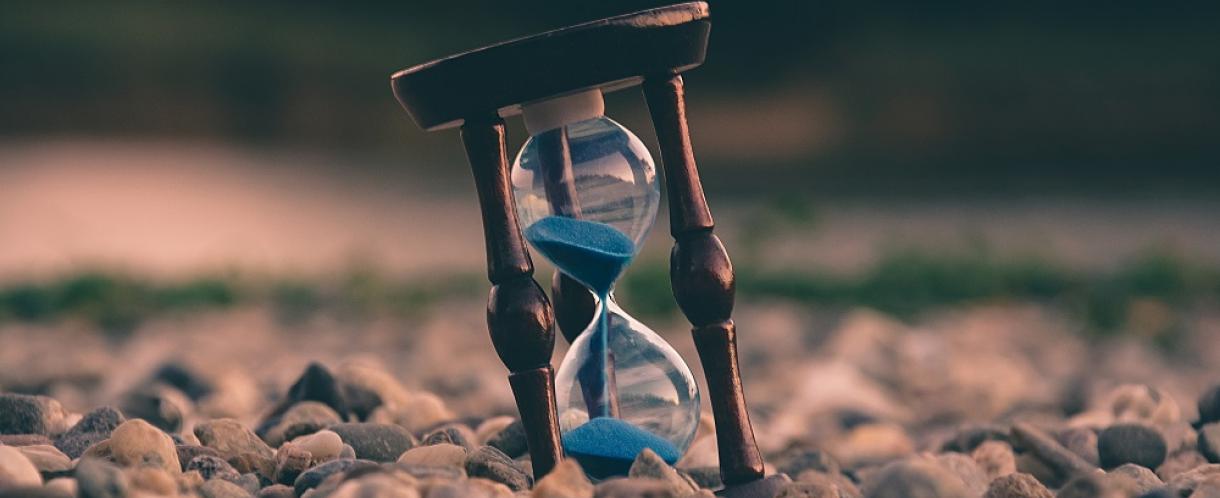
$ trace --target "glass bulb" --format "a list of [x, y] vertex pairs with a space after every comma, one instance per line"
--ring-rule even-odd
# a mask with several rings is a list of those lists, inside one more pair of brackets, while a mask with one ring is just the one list
[[[654, 224], [659, 204], [660, 194], [654, 162], [646, 147], [638, 138], [623, 126], [603, 115], [541, 132], [528, 139], [517, 156], [511, 171], [511, 179], [520, 225], [527, 228], [547, 216], [565, 216], [610, 225], [628, 237], [638, 249]], [[570, 159], [570, 170], [564, 163]]]
[[605, 300], [604, 322], [595, 319], [572, 345], [559, 368], [556, 377], [558, 412], [564, 448], [569, 457], [575, 458], [590, 475], [597, 478], [626, 474], [637, 454], [647, 447], [671, 464], [675, 463], [688, 448], [695, 434], [699, 422], [700, 395], [695, 379], [679, 354], [657, 334], [622, 310], [612, 298]]

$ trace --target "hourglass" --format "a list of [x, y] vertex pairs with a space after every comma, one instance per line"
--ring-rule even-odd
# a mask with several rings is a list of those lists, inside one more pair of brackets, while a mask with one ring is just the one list
[[[750, 423], [738, 368], [735, 326], [731, 318], [735, 290], [731, 263], [717, 236], [699, 179], [687, 126], [681, 73], [703, 63], [711, 25], [706, 2], [690, 2], [604, 19], [485, 47], [401, 70], [391, 78], [395, 95], [417, 124], [428, 131], [460, 126], [481, 206], [491, 289], [487, 315], [492, 344], [510, 372], [509, 380], [525, 431], [535, 478], [545, 476], [566, 453], [596, 479], [624, 473], [639, 453], [648, 448], [670, 463], [677, 461], [690, 443], [697, 425], [700, 395], [687, 366], [666, 342], [615, 304], [613, 286], [632, 261], [655, 219], [659, 200], [657, 174], [649, 152], [634, 134], [604, 115], [603, 93], [641, 84], [659, 142], [674, 246], [671, 256], [671, 283], [678, 306], [693, 325], [692, 334], [705, 375], [718, 444], [723, 496], [771, 496], [789, 479], [782, 475], [766, 476]], [[503, 118], [521, 113], [530, 136], [510, 169]], [[560, 269], [551, 287], [556, 307], [533, 279], [534, 268], [526, 242]], [[556, 320], [572, 344], [556, 375], [550, 363]]]

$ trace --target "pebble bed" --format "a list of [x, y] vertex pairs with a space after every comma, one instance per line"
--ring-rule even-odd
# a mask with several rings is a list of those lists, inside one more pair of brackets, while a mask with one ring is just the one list
[[[1, 330], [0, 393], [0, 497], [87, 497], [198, 496], [208, 498], [512, 497], [710, 497], [720, 486], [713, 421], [706, 414], [691, 449], [673, 465], [647, 449], [635, 457], [627, 476], [594, 482], [570, 459], [535, 483], [520, 422], [513, 415], [502, 366], [496, 363], [477, 320], [462, 322], [442, 313], [417, 323], [415, 338], [395, 343], [403, 328], [366, 323], [364, 342], [335, 335], [333, 322], [253, 328], [250, 316], [221, 318], [191, 325], [173, 320], [115, 344], [75, 330]], [[745, 304], [740, 311], [742, 357], [756, 433], [770, 472], [789, 476], [775, 496], [831, 498], [1220, 497], [1220, 369], [1220, 346], [1213, 344], [1220, 320], [1205, 313], [1180, 319], [1184, 330], [1171, 350], [1138, 333], [1089, 341], [1070, 319], [1031, 305], [984, 307], [930, 314], [911, 326], [867, 310], [824, 316], [794, 306]], [[695, 359], [676, 324], [667, 336], [689, 360]], [[382, 349], [386, 356], [360, 354], [362, 348]]]

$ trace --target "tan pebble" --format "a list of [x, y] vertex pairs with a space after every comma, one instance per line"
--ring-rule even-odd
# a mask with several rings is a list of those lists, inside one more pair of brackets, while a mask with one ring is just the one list
[[157, 428], [140, 419], [133, 419], [123, 423], [114, 430], [109, 441], [111, 454], [116, 462], [124, 466], [156, 465], [169, 473], [181, 473], [181, 468], [172, 438]]
[[16, 448], [7, 446], [0, 446], [0, 483], [11, 486], [42, 486], [42, 478], [36, 466]]
[[403, 453], [396, 462], [400, 463], [433, 466], [455, 466], [460, 467], [464, 465], [467, 455], [467, 449], [451, 444], [437, 444], [435, 445], [417, 447]]
[[538, 498], [589, 498], [593, 496], [594, 487], [581, 468], [574, 460], [569, 459], [561, 462], [547, 475], [536, 484], [531, 496]]
[[78, 484], [75, 478], [67, 477], [58, 477], [47, 482], [45, 486], [47, 489], [56, 491], [63, 495], [73, 497], [77, 496], [78, 490]]
[[175, 495], [178, 487], [177, 483], [171, 475], [162, 469], [154, 467], [138, 467], [124, 471], [128, 476], [129, 481], [134, 488], [150, 492], [159, 495]]
[[298, 437], [291, 441], [292, 444], [310, 452], [315, 461], [321, 461], [333, 459], [339, 455], [343, 448], [343, 442], [341, 438], [337, 433], [327, 430], [323, 430], [312, 434]]
[[31, 461], [40, 472], [48, 472], [63, 471], [73, 469], [71, 459], [65, 455], [55, 447], [50, 445], [32, 445], [18, 448], [25, 457]]

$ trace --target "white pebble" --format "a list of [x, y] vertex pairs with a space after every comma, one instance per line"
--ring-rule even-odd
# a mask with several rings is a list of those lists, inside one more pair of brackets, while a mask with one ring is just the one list
[[343, 449], [344, 444], [341, 438], [337, 433], [327, 430], [324, 430], [311, 434], [298, 437], [292, 440], [292, 444], [301, 447], [310, 453], [316, 461], [327, 460], [332, 459], [337, 457]]

